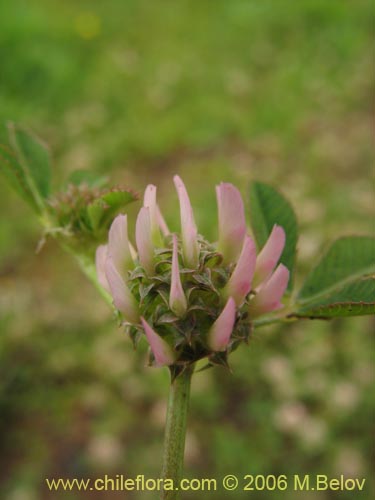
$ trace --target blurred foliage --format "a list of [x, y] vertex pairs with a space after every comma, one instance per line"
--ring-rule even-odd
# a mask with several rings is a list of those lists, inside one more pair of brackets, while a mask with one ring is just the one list
[[[0, 121], [14, 120], [32, 129], [50, 145], [54, 167], [54, 190], [77, 169], [89, 170], [141, 191], [149, 181], [158, 185], [161, 205], [171, 226], [178, 224], [177, 200], [172, 188], [172, 173], [181, 174], [191, 194], [200, 231], [210, 239], [215, 239], [216, 213], [214, 185], [223, 179], [238, 184], [246, 196], [250, 180], [255, 178], [279, 187], [296, 208], [300, 229], [296, 282], [338, 234], [364, 234], [374, 231], [369, 218], [374, 198], [368, 180], [374, 159], [371, 125], [374, 8], [371, 0], [263, 0], [148, 2], [144, 0], [106, 1], [15, 0], [0, 3]], [[146, 368], [146, 347], [134, 353], [130, 342], [111, 322], [111, 312], [66, 255], [52, 241], [36, 256], [34, 251], [41, 236], [36, 220], [12, 191], [0, 181], [0, 363], [1, 491], [5, 500], [63, 499], [68, 494], [47, 494], [44, 477], [98, 476], [118, 473], [158, 477], [168, 379], [167, 371]], [[249, 348], [240, 348], [232, 358], [233, 376], [219, 369], [195, 375], [189, 424], [186, 476], [219, 478], [227, 473], [318, 474], [367, 477], [366, 490], [357, 498], [372, 499], [370, 434], [373, 411], [373, 317], [299, 323], [256, 331]], [[284, 493], [261, 492], [262, 498], [302, 498], [291, 490]], [[332, 498], [328, 492], [312, 492], [303, 499], [322, 500]], [[69, 494], [69, 498], [113, 498], [113, 493], [95, 495]], [[155, 497], [142, 493], [127, 496], [136, 499]], [[352, 493], [342, 493], [339, 498], [351, 500]], [[220, 491], [204, 497], [223, 498]], [[239, 490], [231, 497], [246, 498]], [[128, 207], [133, 216], [138, 207]]]

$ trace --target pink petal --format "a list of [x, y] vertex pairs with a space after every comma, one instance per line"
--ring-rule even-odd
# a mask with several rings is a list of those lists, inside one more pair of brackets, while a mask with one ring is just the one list
[[174, 178], [174, 183], [179, 197], [181, 221], [181, 227], [183, 250], [184, 264], [190, 268], [195, 268], [198, 266], [199, 250], [197, 239], [197, 230], [190, 201], [184, 184], [180, 177], [176, 175]]
[[242, 249], [243, 242], [246, 232], [246, 225], [244, 207], [241, 195], [236, 187], [229, 183], [221, 183], [216, 189], [218, 209], [219, 231], [218, 250], [223, 254], [224, 262], [236, 262]]
[[172, 264], [171, 287], [170, 293], [169, 304], [171, 309], [177, 316], [182, 317], [186, 313], [187, 307], [187, 303], [185, 295], [182, 287], [180, 275], [179, 271], [178, 254], [178, 248], [177, 237], [174, 233], [173, 238], [173, 247]]
[[96, 254], [95, 258], [96, 266], [97, 277], [100, 284], [106, 291], [110, 293], [110, 289], [108, 281], [106, 277], [105, 270], [105, 263], [107, 258], [108, 246], [106, 245], [99, 245], [96, 250]]
[[149, 208], [142, 207], [138, 215], [136, 223], [136, 243], [140, 262], [148, 274], [152, 274], [154, 270], [153, 258], [154, 256], [154, 248], [151, 236], [151, 224], [150, 219]]
[[236, 307], [234, 299], [230, 296], [225, 307], [210, 329], [208, 336], [208, 344], [210, 348], [214, 351], [225, 351], [229, 342], [231, 334], [233, 330], [236, 314]]
[[117, 270], [122, 277], [126, 280], [127, 278], [127, 270], [134, 268], [134, 263], [129, 246], [128, 235], [127, 215], [118, 215], [114, 220], [111, 225], [109, 232], [108, 254], [110, 255]]
[[155, 246], [162, 246], [163, 244], [162, 238], [160, 233], [159, 220], [159, 215], [160, 211], [157, 205], [156, 200], [156, 196], [157, 190], [156, 186], [151, 184], [146, 187], [144, 198], [144, 207], [149, 208], [151, 229], [152, 241]]
[[176, 356], [174, 352], [168, 343], [157, 334], [146, 321], [142, 316], [141, 321], [147, 338], [154, 356], [156, 366], [162, 366], [171, 365], [175, 362]]
[[241, 306], [245, 298], [251, 289], [252, 281], [255, 268], [256, 258], [256, 252], [255, 245], [251, 237], [247, 236], [246, 235], [240, 256], [236, 266], [228, 282], [223, 291], [226, 297], [233, 297], [237, 306]]
[[280, 301], [287, 287], [289, 279], [289, 270], [281, 263], [276, 269], [267, 282], [264, 283], [255, 297], [250, 301], [249, 310], [251, 317], [256, 317], [263, 314], [282, 308], [283, 305]]
[[285, 245], [285, 240], [286, 238], [284, 229], [282, 227], [275, 224], [268, 239], [257, 258], [256, 267], [253, 284], [254, 288], [269, 278], [281, 255]]
[[139, 323], [139, 313], [135, 297], [134, 297], [123, 279], [117, 270], [112, 259], [109, 256], [106, 260], [105, 269], [106, 277], [108, 281], [111, 293], [115, 307], [122, 313], [126, 321], [130, 323]]

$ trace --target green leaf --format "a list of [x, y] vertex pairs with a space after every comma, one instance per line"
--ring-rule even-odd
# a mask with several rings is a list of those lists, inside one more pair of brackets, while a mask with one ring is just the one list
[[304, 303], [312, 300], [319, 296], [326, 295], [347, 283], [368, 274], [375, 272], [375, 238], [367, 236], [354, 236], [352, 237], [343, 237], [335, 241], [314, 269], [309, 274], [298, 295], [297, 299], [299, 303]]
[[0, 170], [11, 185], [19, 195], [22, 198], [26, 201], [36, 210], [39, 208], [34, 198], [32, 190], [29, 185], [27, 176], [26, 176], [23, 168], [18, 162], [14, 153], [7, 147], [3, 145], [0, 145]]
[[94, 231], [107, 224], [114, 218], [116, 214], [122, 210], [127, 205], [137, 199], [137, 196], [132, 191], [124, 190], [113, 190], [103, 194], [87, 206], [87, 211], [92, 227]]
[[10, 141], [19, 162], [23, 169], [25, 174], [30, 176], [34, 185], [42, 199], [48, 198], [50, 191], [50, 187], [51, 171], [49, 154], [45, 146], [35, 137], [25, 130], [16, 125], [11, 123], [8, 127]]
[[375, 271], [375, 238], [367, 236], [342, 237], [334, 242], [314, 269], [310, 272], [297, 297], [296, 309], [291, 316], [318, 318], [327, 318], [341, 316], [351, 316], [375, 313], [375, 279], [372, 275]]
[[251, 223], [255, 238], [259, 249], [263, 247], [267, 240], [275, 224], [282, 226], [286, 234], [286, 242], [285, 247], [280, 259], [280, 262], [286, 266], [290, 272], [290, 278], [287, 291], [291, 291], [293, 284], [293, 273], [295, 261], [298, 232], [297, 220], [293, 209], [289, 203], [279, 192], [269, 185], [258, 182], [252, 182], [250, 186], [250, 209]]
[[91, 188], [99, 188], [103, 187], [107, 184], [108, 178], [105, 176], [100, 176], [93, 172], [89, 170], [77, 170], [72, 172], [68, 179], [67, 184], [73, 184], [77, 186], [84, 184]]
[[329, 318], [341, 316], [355, 316], [369, 314], [375, 314], [375, 278], [373, 277], [359, 279], [342, 286], [327, 296], [316, 299], [301, 306], [292, 316], [315, 318]]

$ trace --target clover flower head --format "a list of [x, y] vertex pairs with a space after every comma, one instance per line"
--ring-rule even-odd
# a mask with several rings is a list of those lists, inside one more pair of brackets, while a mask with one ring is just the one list
[[99, 246], [96, 253], [96, 264], [99, 283], [111, 294], [115, 308], [120, 312], [124, 324], [135, 344], [144, 334], [150, 346], [150, 363], [159, 366], [169, 365], [178, 371], [202, 358], [208, 357], [209, 364], [227, 364], [227, 356], [242, 342], [247, 342], [251, 333], [253, 319], [283, 307], [281, 300], [289, 281], [289, 271], [282, 263], [277, 266], [285, 244], [285, 233], [282, 227], [275, 225], [267, 241], [258, 255], [253, 240], [247, 231], [243, 201], [237, 188], [229, 183], [221, 183], [216, 189], [218, 209], [218, 242], [210, 243], [198, 233], [189, 197], [185, 185], [179, 176], [174, 176], [174, 182], [180, 205], [180, 233], [170, 232], [157, 203], [157, 188], [152, 185], [147, 186], [143, 204], [136, 221], [135, 233], [136, 251], [132, 246], [128, 237], [127, 215], [118, 215], [114, 220], [109, 231], [108, 244]]

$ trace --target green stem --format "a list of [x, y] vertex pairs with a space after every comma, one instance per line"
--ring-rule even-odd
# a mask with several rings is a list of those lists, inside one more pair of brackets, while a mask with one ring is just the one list
[[[189, 403], [191, 378], [194, 370], [194, 366], [189, 366], [178, 376], [172, 381], [170, 389], [167, 414], [164, 444], [162, 475], [162, 480], [171, 479], [175, 487], [179, 485], [183, 472], [185, 441], [187, 418]], [[161, 500], [176, 500], [178, 497], [178, 492], [164, 490], [161, 495]]]

